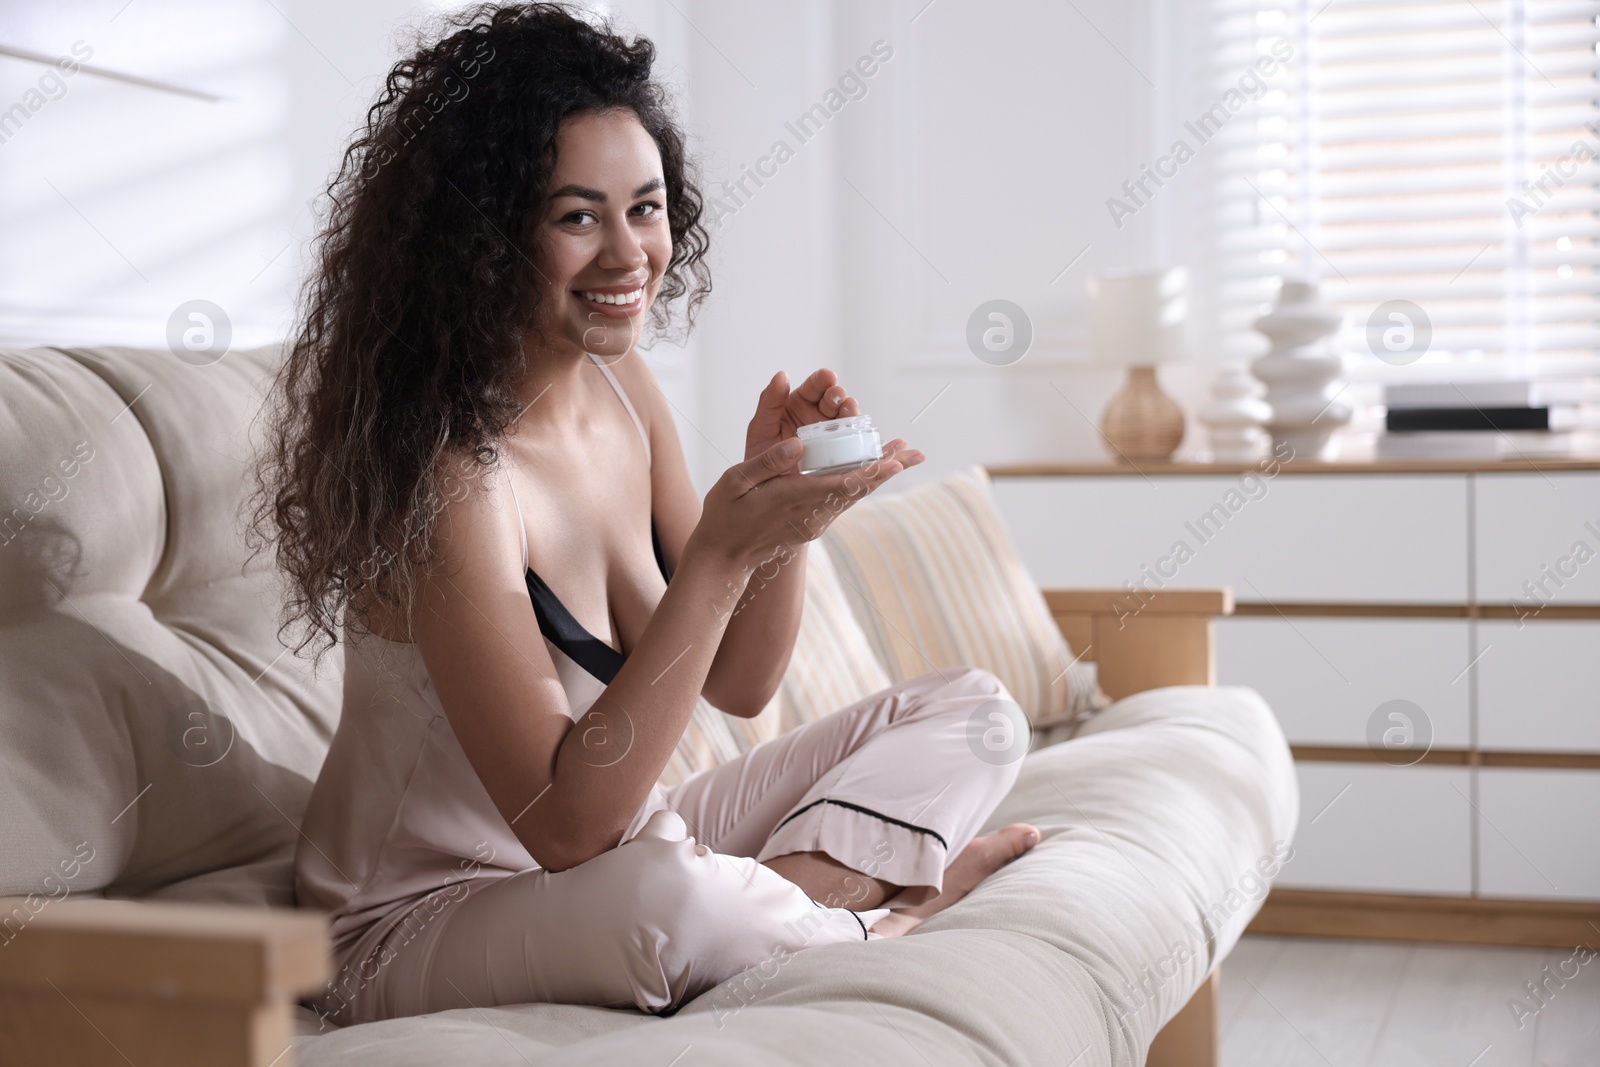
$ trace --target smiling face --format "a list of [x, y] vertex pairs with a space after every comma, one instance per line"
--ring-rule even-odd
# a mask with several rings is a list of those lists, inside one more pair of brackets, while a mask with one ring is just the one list
[[557, 161], [550, 180], [547, 208], [538, 226], [539, 268], [547, 289], [542, 319], [547, 339], [604, 357], [621, 357], [639, 340], [646, 312], [657, 294], [672, 253], [661, 158], [655, 142], [630, 110], [580, 114], [564, 122], [557, 136]]

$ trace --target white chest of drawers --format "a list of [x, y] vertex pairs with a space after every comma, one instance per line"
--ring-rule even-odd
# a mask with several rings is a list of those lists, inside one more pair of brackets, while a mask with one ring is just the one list
[[1149, 589], [1231, 585], [1239, 602], [1235, 616], [1217, 621], [1217, 681], [1253, 686], [1272, 704], [1296, 753], [1303, 807], [1294, 856], [1278, 885], [1309, 894], [1418, 895], [1452, 901], [1521, 901], [1525, 915], [1600, 902], [1600, 518], [1600, 458], [1501, 464], [1295, 461], [1253, 466], [1166, 464], [991, 467], [998, 500], [1024, 558], [1044, 587]]

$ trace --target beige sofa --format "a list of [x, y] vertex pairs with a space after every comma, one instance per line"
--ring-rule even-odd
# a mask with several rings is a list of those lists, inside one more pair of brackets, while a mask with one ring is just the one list
[[[237, 352], [201, 368], [160, 351], [106, 348], [0, 352], [0, 812], [0, 1055], [7, 1063], [336, 1064], [1008, 1063], [1139, 1064], [1164, 1026], [1150, 1063], [1214, 1063], [1214, 970], [1248, 923], [1287, 852], [1298, 804], [1288, 749], [1270, 711], [1251, 690], [1210, 687], [1209, 615], [1230, 609], [1225, 592], [1165, 592], [1129, 617], [1110, 592], [1017, 592], [1014, 559], [1005, 596], [972, 586], [973, 605], [995, 611], [926, 612], [903, 574], [889, 568], [899, 604], [888, 604], [845, 537], [828, 541], [836, 567], [818, 567], [786, 696], [747, 733], [725, 732], [714, 713], [682, 751], [684, 772], [808, 716], [846, 676], [858, 687], [904, 674], [916, 656], [982, 661], [1065, 721], [1038, 733], [1015, 788], [989, 822], [1032, 821], [1044, 831], [1041, 845], [907, 938], [818, 948], [731, 979], [669, 1017], [560, 1005], [477, 1006], [336, 1030], [294, 1002], [330, 978], [321, 918], [290, 910], [297, 823], [340, 710], [337, 656], [316, 676], [276, 640], [279, 578], [264, 556], [247, 567], [238, 518], [255, 414], [277, 351]], [[1084, 684], [1080, 667], [1057, 673], [1066, 631], [1117, 703], [1081, 719], [1059, 688]], [[1042, 610], [1049, 634], [1038, 648], [996, 647], [1006, 628]], [[976, 516], [996, 541], [995, 558], [1007, 555], [997, 518]], [[918, 610], [946, 628], [908, 637]], [[839, 592], [848, 593], [860, 637], [839, 616]], [[858, 670], [829, 668], [854, 655]]]

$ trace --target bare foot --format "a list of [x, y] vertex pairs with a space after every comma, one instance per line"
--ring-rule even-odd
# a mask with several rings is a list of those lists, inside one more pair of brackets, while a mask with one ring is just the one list
[[1034, 847], [1040, 840], [1039, 831], [1028, 823], [1009, 824], [994, 833], [974, 838], [945, 871], [941, 892], [933, 899], [917, 906], [895, 911], [872, 926], [872, 932], [888, 937], [907, 933], [929, 917], [949, 907], [972, 891], [982, 881], [1001, 867]]

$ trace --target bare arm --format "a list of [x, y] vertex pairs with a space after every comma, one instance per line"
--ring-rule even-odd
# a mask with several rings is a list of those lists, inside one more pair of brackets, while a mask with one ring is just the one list
[[[748, 718], [759, 713], [776, 690], [791, 654], [803, 602], [804, 582], [803, 545], [776, 585], [771, 581], [772, 563], [754, 569], [769, 580], [739, 578], [739, 590], [745, 593], [746, 607], [737, 610], [738, 596], [729, 595], [715, 607], [727, 625], [704, 682], [702, 693], [712, 705], [725, 712]], [[649, 367], [636, 352], [616, 364], [616, 370], [647, 423], [651, 437], [653, 510], [667, 561], [674, 574], [668, 590], [678, 585], [677, 566], [687, 541], [702, 518], [702, 506], [691, 480], [673, 413]], [[760, 589], [763, 610], [746, 618], [751, 602], [750, 591]]]
[[804, 602], [807, 544], [803, 542], [786, 546], [778, 554], [755, 569], [729, 619], [724, 637], [708, 676], [706, 696], [711, 703], [728, 714], [749, 718], [760, 714], [777, 691], [792, 656]]
[[[818, 535], [846, 505], [844, 501], [826, 500], [819, 512], [805, 519], [777, 554], [758, 565], [737, 605], [708, 678], [708, 687], [715, 687], [717, 698], [708, 690], [706, 698], [725, 712], [743, 717], [758, 716], [776, 692], [791, 658], [803, 608], [809, 539]], [[758, 397], [757, 410], [747, 429], [746, 458], [775, 444], [793, 436], [798, 425], [860, 413], [858, 405], [838, 383], [832, 371], [824, 369], [814, 373], [792, 392], [785, 372], [776, 373]], [[855, 486], [857, 496], [863, 487]]]

